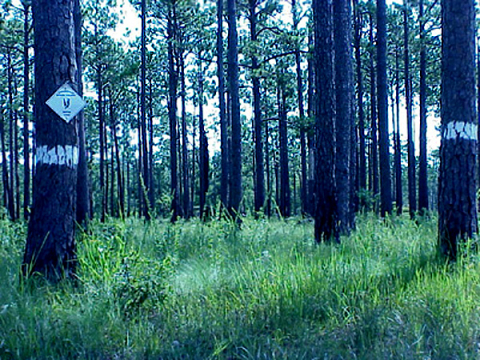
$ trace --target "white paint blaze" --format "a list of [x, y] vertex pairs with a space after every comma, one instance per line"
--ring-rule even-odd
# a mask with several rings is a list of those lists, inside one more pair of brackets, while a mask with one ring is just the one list
[[458, 121], [460, 122], [450, 122], [445, 126], [443, 134], [443, 138], [447, 140], [453, 139], [476, 140], [478, 139], [478, 128], [477, 124], [473, 123], [464, 122]]
[[69, 145], [64, 146], [58, 146], [48, 149], [48, 146], [41, 146], [36, 149], [36, 164], [57, 165], [64, 165], [70, 167], [76, 167], [78, 163], [79, 154], [78, 147]]

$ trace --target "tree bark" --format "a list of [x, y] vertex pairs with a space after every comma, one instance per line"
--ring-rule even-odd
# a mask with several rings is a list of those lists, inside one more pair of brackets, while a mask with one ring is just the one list
[[335, 120], [336, 112], [335, 108], [334, 57], [333, 30], [332, 5], [331, 1], [314, 0], [313, 7], [315, 42], [314, 52], [315, 66], [315, 86], [317, 90], [317, 104], [315, 116], [316, 134], [316, 167], [315, 178], [316, 188], [315, 231], [315, 238], [317, 242], [339, 240], [336, 224], [337, 220], [335, 174]]
[[[367, 189], [366, 140], [365, 135], [365, 115], [363, 101], [363, 95], [364, 93], [363, 84], [362, 63], [361, 48], [362, 17], [358, 0], [354, 0], [354, 20], [355, 18], [354, 26], [355, 40], [354, 38], [356, 68], [357, 86], [358, 132], [359, 136], [358, 167], [358, 187], [360, 192], [364, 193]], [[364, 202], [359, 205], [364, 207], [365, 203]]]
[[220, 126], [221, 138], [221, 187], [220, 192], [221, 202], [225, 210], [228, 206], [229, 180], [229, 170], [228, 135], [228, 121], [226, 115], [225, 92], [224, 63], [223, 40], [223, 0], [217, 0], [217, 69], [218, 85], [219, 107]]
[[231, 214], [235, 219], [239, 220], [240, 203], [242, 198], [242, 160], [241, 127], [240, 110], [239, 87], [238, 43], [238, 39], [236, 18], [237, 14], [236, 7], [236, 0], [227, 0], [228, 26], [228, 88], [231, 101], [231, 172], [230, 210]]
[[204, 116], [203, 112], [204, 80], [203, 76], [204, 70], [200, 59], [199, 61], [198, 72], [198, 94], [199, 116], [199, 135], [200, 139], [199, 143], [200, 147], [199, 171], [200, 175], [199, 203], [200, 207], [200, 218], [205, 220], [207, 215], [206, 211], [206, 196], [209, 185], [209, 165], [208, 142], [205, 129]]
[[392, 189], [390, 169], [389, 137], [388, 122], [388, 107], [387, 78], [387, 29], [386, 6], [385, 0], [377, 0], [377, 63], [378, 85], [378, 108], [379, 130], [379, 146], [381, 189], [381, 216], [392, 213], [392, 197], [391, 193]]
[[352, 88], [353, 84], [353, 74], [351, 40], [351, 8], [349, 0], [334, 0], [334, 25], [335, 47], [335, 78], [336, 100], [336, 162], [335, 166], [336, 174], [336, 185], [338, 190], [337, 197], [337, 220], [340, 233], [348, 233], [352, 222], [351, 215], [351, 191], [353, 175], [351, 171], [351, 155], [353, 112], [353, 103], [354, 93]]
[[30, 137], [29, 132], [29, 118], [30, 112], [29, 107], [30, 87], [29, 89], [30, 80], [29, 46], [30, 38], [29, 34], [30, 30], [29, 16], [30, 12], [30, 4], [27, 2], [23, 2], [24, 14], [24, 28], [23, 59], [24, 80], [23, 103], [23, 137], [24, 167], [24, 196], [23, 207], [24, 219], [28, 220], [30, 213], [31, 198], [30, 195], [30, 180], [31, 176], [30, 163], [30, 150], [29, 141]]
[[477, 129], [475, 105], [475, 14], [474, 1], [442, 0], [442, 32], [443, 36], [442, 53], [442, 92], [441, 97], [442, 139], [440, 151], [439, 194], [439, 244], [441, 252], [451, 260], [456, 260], [458, 245], [473, 237], [477, 230], [477, 209], [476, 205], [477, 187]]
[[375, 71], [374, 50], [374, 41], [373, 30], [374, 28], [373, 15], [369, 13], [370, 17], [370, 31], [369, 33], [371, 50], [370, 55], [370, 81], [371, 123], [371, 155], [369, 160], [370, 162], [371, 175], [370, 176], [371, 180], [370, 185], [374, 199], [374, 210], [378, 212], [377, 197], [379, 193], [379, 177], [378, 154], [378, 146], [377, 101], [377, 90], [376, 79], [377, 75]]
[[144, 187], [142, 193], [144, 204], [144, 215], [146, 220], [150, 220], [151, 216], [151, 205], [149, 199], [151, 196], [150, 192], [151, 190], [149, 180], [150, 180], [148, 146], [147, 136], [146, 101], [146, 45], [146, 23], [147, 9], [146, 0], [141, 0], [141, 83], [140, 114], [141, 112], [140, 126], [142, 141], [141, 145], [143, 154], [142, 161], [143, 159], [142, 166], [143, 171], [142, 173], [143, 185]]
[[[79, 160], [76, 191], [77, 191], [77, 199], [76, 222], [86, 229], [90, 213], [90, 196], [87, 161], [84, 116], [83, 110], [78, 116], [79, 157]], [[83, 57], [82, 50], [82, 17], [80, 4], [80, 0], [74, 0], [74, 7], [75, 41], [75, 48], [77, 67], [79, 96], [83, 96], [83, 86], [82, 73], [83, 66], [82, 61]]]
[[427, 82], [426, 84], [427, 78], [426, 65], [427, 61], [426, 52], [425, 26], [424, 11], [424, 0], [419, 0], [420, 44], [420, 124], [420, 146], [419, 167], [418, 208], [421, 213], [425, 214], [428, 210], [429, 206], [428, 195], [428, 184], [427, 161]]
[[[300, 187], [301, 209], [302, 215], [308, 214], [307, 207], [307, 155], [306, 132], [306, 126], [305, 109], [303, 91], [304, 90], [301, 64], [300, 45], [295, 48], [295, 59], [297, 82], [297, 95], [300, 125], [300, 142], [301, 182]], [[297, 5], [298, 7], [296, 0], [292, 0], [292, 5], [293, 27], [294, 31], [298, 31], [299, 23], [299, 19]]]
[[[260, 80], [258, 76], [259, 65], [257, 56], [256, 56], [254, 51], [251, 58], [252, 72], [252, 87], [253, 98], [254, 120], [255, 165], [254, 208], [255, 212], [260, 212], [265, 202], [265, 190], [264, 167], [263, 142], [262, 127], [261, 105], [260, 84]], [[257, 18], [256, 9], [258, 1], [254, 0], [249, 0], [250, 41], [255, 45], [257, 41]]]
[[177, 97], [177, 75], [175, 67], [174, 47], [175, 37], [175, 25], [176, 19], [175, 4], [171, 4], [169, 9], [167, 29], [168, 55], [168, 65], [169, 69], [168, 74], [169, 97], [168, 110], [169, 122], [170, 144], [170, 171], [171, 183], [170, 190], [172, 198], [171, 209], [172, 214], [171, 219], [172, 223], [176, 221], [178, 217], [182, 215], [180, 210], [178, 180], [177, 157], [177, 107], [176, 103]]
[[416, 169], [415, 148], [413, 131], [412, 96], [410, 72], [409, 32], [408, 0], [404, 0], [404, 9], [403, 13], [404, 17], [404, 49], [405, 83], [405, 98], [406, 102], [407, 124], [408, 144], [407, 142], [408, 166], [408, 187], [409, 209], [410, 218], [414, 218], [417, 209], [416, 206]]
[[23, 274], [28, 275], [36, 273], [42, 274], [51, 281], [57, 281], [64, 277], [72, 277], [76, 267], [75, 240], [74, 236], [75, 222], [76, 190], [78, 158], [78, 142], [75, 119], [68, 123], [55, 114], [46, 104], [47, 99], [62, 85], [68, 82], [76, 88], [77, 74], [74, 39], [73, 1], [57, 0], [39, 0], [33, 2], [35, 61], [35, 104], [37, 164], [34, 185], [32, 216], [29, 223], [27, 240], [23, 263]]
[[396, 99], [395, 103], [396, 107], [396, 121], [395, 142], [395, 158], [396, 194], [396, 207], [397, 215], [401, 215], [403, 211], [403, 184], [402, 175], [401, 152], [400, 129], [400, 86], [399, 63], [399, 49], [397, 45], [395, 52], [395, 61], [396, 65], [395, 69], [396, 89]]

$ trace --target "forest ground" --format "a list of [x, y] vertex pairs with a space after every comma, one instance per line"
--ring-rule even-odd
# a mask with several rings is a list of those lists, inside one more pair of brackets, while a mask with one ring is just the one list
[[373, 215], [363, 215], [358, 220], [356, 230], [339, 245], [314, 244], [312, 223], [301, 219], [277, 220], [245, 219], [239, 232], [229, 221], [214, 221], [204, 224], [197, 220], [173, 224], [158, 220], [146, 225], [138, 219], [110, 220], [106, 224], [92, 223], [90, 234], [80, 234], [78, 246], [78, 281], [53, 286], [37, 280], [20, 280], [19, 273], [26, 234], [25, 224], [0, 221], [0, 359], [389, 359], [472, 359], [480, 357], [480, 263], [476, 255], [467, 255], [457, 264], [447, 265], [438, 259], [436, 249], [436, 219], [411, 222], [406, 216], [381, 220]]

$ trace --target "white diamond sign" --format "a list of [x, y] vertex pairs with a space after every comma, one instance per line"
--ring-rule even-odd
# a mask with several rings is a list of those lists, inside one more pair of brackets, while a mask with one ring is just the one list
[[86, 106], [86, 102], [67, 84], [63, 84], [47, 101], [46, 104], [58, 115], [67, 122], [69, 122]]

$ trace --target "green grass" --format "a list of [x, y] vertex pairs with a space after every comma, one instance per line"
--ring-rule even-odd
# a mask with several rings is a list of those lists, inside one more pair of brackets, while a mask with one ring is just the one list
[[437, 259], [435, 220], [417, 224], [404, 217], [381, 220], [371, 215], [359, 217], [356, 231], [339, 245], [313, 244], [313, 224], [295, 219], [286, 221], [245, 219], [240, 232], [229, 222], [202, 223], [196, 220], [172, 225], [162, 220], [145, 225], [140, 220], [110, 221], [106, 224], [93, 223], [91, 234], [79, 236], [78, 253], [80, 263], [77, 283], [65, 282], [57, 286], [21, 281], [19, 276], [25, 236], [25, 226], [1, 221], [0, 250], [0, 359], [390, 359], [480, 359], [480, 262], [472, 254], [454, 265], [445, 265]]

